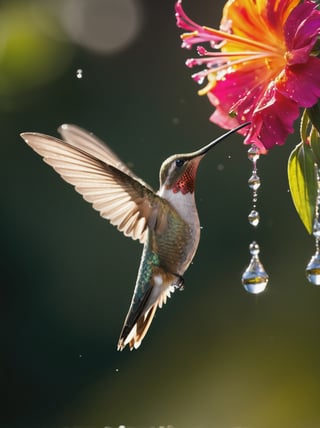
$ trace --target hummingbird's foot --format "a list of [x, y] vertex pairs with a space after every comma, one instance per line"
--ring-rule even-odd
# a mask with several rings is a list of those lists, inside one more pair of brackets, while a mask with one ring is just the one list
[[173, 283], [173, 286], [180, 291], [183, 291], [184, 289], [184, 282], [185, 282], [183, 277], [182, 276], [178, 274], [174, 274], [177, 278], [177, 282]]

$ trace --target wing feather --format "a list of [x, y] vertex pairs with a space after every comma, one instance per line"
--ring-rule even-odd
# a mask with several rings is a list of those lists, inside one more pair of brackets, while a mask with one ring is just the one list
[[143, 184], [144, 186], [149, 188], [149, 186], [145, 183], [131, 171], [111, 149], [101, 140], [93, 134], [76, 125], [70, 124], [64, 124], [57, 129], [65, 141], [74, 147], [78, 148], [110, 165], [115, 167]]
[[73, 185], [78, 193], [82, 195], [84, 199], [92, 204], [94, 209], [100, 212], [101, 216], [107, 219], [127, 236], [144, 242], [148, 225], [153, 223], [158, 199], [153, 190], [135, 175], [116, 155], [99, 140], [91, 134], [73, 125], [63, 125], [59, 130], [65, 141], [39, 133], [24, 133], [20, 135], [32, 149], [42, 156], [44, 161], [55, 169], [65, 181]]

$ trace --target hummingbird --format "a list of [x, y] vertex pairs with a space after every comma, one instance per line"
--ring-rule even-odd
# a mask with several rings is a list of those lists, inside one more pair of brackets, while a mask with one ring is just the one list
[[193, 259], [199, 243], [200, 235], [200, 225], [195, 200], [195, 184], [198, 167], [201, 160], [211, 149], [231, 134], [249, 124], [244, 123], [228, 132], [201, 148], [191, 153], [173, 155], [164, 161], [160, 169], [160, 186], [157, 192], [137, 176], [115, 153], [93, 134], [75, 125], [65, 124], [58, 129], [62, 139], [35, 132], [25, 132], [20, 135], [27, 144], [67, 182], [74, 186], [76, 191], [98, 211], [102, 217], [108, 220], [127, 236], [143, 244], [143, 251], [132, 300], [119, 339], [117, 349], [122, 351], [127, 344], [131, 350], [139, 347], [149, 328], [158, 307], [161, 308], [175, 290], [182, 290], [184, 285], [183, 276]]

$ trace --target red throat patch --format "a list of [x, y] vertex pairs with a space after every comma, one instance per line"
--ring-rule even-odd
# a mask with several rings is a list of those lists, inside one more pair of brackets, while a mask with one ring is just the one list
[[198, 166], [198, 164], [196, 163], [191, 162], [188, 166], [183, 174], [179, 179], [174, 185], [171, 190], [175, 193], [181, 192], [182, 194], [193, 193], [195, 188], [195, 184], [196, 174]]

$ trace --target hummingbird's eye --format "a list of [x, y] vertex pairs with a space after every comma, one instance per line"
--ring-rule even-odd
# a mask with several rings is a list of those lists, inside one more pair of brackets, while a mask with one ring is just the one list
[[177, 159], [176, 161], [176, 165], [177, 167], [181, 167], [184, 163], [184, 160], [182, 159]]

